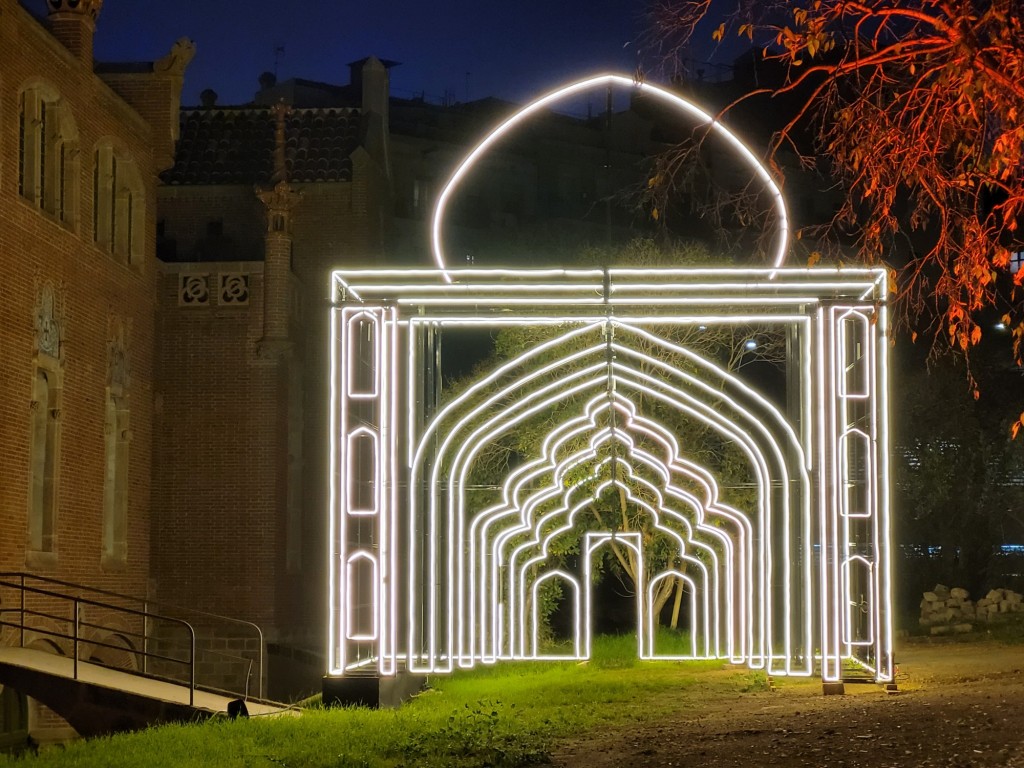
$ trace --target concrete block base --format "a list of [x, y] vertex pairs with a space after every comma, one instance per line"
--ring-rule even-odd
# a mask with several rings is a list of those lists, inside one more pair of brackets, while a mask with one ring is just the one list
[[362, 676], [351, 676], [339, 677], [327, 676], [323, 678], [322, 699], [324, 706], [361, 706], [373, 708], [385, 707], [394, 708], [423, 688], [427, 677], [400, 671], [397, 675], [390, 677]]

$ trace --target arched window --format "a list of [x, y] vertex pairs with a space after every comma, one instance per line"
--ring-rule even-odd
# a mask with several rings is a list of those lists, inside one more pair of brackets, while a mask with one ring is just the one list
[[75, 220], [78, 196], [77, 183], [79, 160], [77, 129], [67, 106], [56, 91], [44, 84], [35, 84], [21, 91], [19, 110], [19, 126], [18, 185], [20, 195], [68, 226], [72, 226]]
[[60, 391], [59, 374], [53, 365], [40, 364], [36, 370], [32, 399], [32, 421], [30, 463], [30, 479], [28, 534], [28, 549], [31, 553], [48, 554], [56, 552], [57, 484], [57, 472], [60, 418]]
[[108, 387], [106, 400], [104, 433], [105, 441], [105, 458], [102, 565], [106, 567], [123, 566], [127, 560], [128, 494], [128, 468], [130, 439], [128, 399], [118, 387]]
[[144, 251], [145, 198], [140, 176], [134, 162], [128, 154], [115, 147], [111, 141], [105, 140], [98, 144], [93, 154], [93, 241], [124, 264], [140, 264]]

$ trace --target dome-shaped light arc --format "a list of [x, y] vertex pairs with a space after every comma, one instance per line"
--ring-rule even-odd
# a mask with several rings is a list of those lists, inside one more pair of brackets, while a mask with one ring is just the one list
[[492, 130], [458, 166], [439, 195], [432, 218], [431, 235], [432, 251], [435, 262], [442, 271], [446, 281], [453, 282], [448, 269], [442, 229], [448, 203], [463, 179], [478, 161], [499, 139], [529, 117], [553, 103], [582, 91], [603, 86], [617, 85], [635, 89], [676, 107], [702, 124], [706, 124], [736, 150], [737, 155], [749, 164], [771, 193], [778, 220], [778, 230], [774, 246], [772, 262], [773, 267], [781, 267], [788, 249], [789, 221], [786, 206], [781, 191], [769, 171], [743, 142], [720, 122], [691, 102], [663, 88], [616, 74], [601, 74], [567, 85], [552, 91], [527, 105]]

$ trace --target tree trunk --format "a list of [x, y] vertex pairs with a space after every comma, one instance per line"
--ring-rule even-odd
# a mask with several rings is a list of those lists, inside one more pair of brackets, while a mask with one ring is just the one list
[[683, 580], [674, 576], [675, 586], [675, 598], [672, 613], [670, 626], [672, 630], [678, 630], [678, 623], [684, 588]]

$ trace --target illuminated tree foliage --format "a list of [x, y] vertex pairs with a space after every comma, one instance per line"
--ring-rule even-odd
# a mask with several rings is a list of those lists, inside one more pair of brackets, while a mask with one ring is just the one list
[[[680, 61], [694, 43], [738, 37], [757, 47], [786, 74], [781, 83], [748, 94], [768, 94], [796, 104], [770, 142], [769, 157], [778, 171], [782, 154], [796, 152], [807, 166], [819, 166], [821, 156], [830, 162], [829, 172], [844, 183], [848, 194], [829, 226], [832, 234], [853, 235], [864, 260], [893, 263], [898, 299], [912, 328], [966, 353], [983, 337], [982, 316], [998, 316], [1011, 333], [1016, 362], [1024, 356], [1024, 267], [1011, 256], [1024, 250], [1024, 238], [1018, 230], [1024, 216], [1024, 23], [1017, 0], [737, 0], [723, 17], [721, 5], [710, 0], [652, 0], [653, 37], [669, 66]], [[669, 194], [672, 184], [671, 174], [655, 174], [654, 196]], [[662, 161], [663, 169], [678, 166], [678, 157]], [[1024, 426], [1022, 413], [1013, 432]]]

